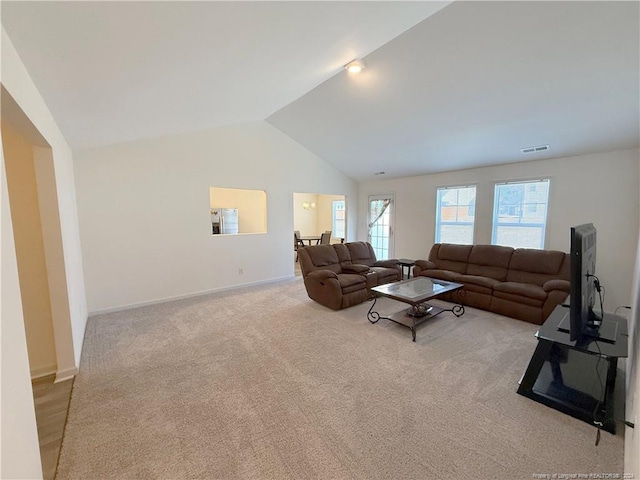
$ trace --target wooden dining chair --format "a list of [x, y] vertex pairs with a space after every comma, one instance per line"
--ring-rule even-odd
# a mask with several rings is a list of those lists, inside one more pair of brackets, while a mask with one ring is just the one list
[[330, 244], [331, 237], [331, 233], [330, 232], [328, 233], [323, 233], [321, 234], [321, 238], [319, 243], [325, 245]]
[[297, 249], [305, 246], [303, 241], [301, 239], [300, 231], [296, 230], [294, 232], [294, 251], [296, 252], [296, 256], [295, 261], [297, 262], [298, 260]]

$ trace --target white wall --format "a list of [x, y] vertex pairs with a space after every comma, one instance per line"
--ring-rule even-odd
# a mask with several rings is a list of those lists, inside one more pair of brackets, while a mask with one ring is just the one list
[[[356, 186], [354, 182], [264, 121], [77, 152], [75, 162], [81, 236], [89, 311], [102, 311], [248, 284], [294, 276], [294, 252], [292, 246], [294, 191], [304, 191], [349, 194], [355, 198]], [[267, 234], [228, 236], [210, 235], [209, 190], [209, 186], [265, 190], [267, 194]]]
[[[61, 257], [47, 266], [56, 278], [63, 278], [63, 285], [56, 285], [57, 290], [51, 292], [59, 376], [75, 373], [80, 357], [87, 315], [76, 209], [72, 154], [55, 121], [21, 61], [6, 32], [2, 28], [0, 82], [51, 148], [50, 166], [55, 174], [58, 233]], [[2, 419], [0, 430], [2, 442], [0, 475], [4, 478], [40, 478], [41, 470], [25, 339], [19, 289], [13, 240], [5, 184], [2, 196], [2, 296], [1, 300], [2, 350]], [[64, 302], [58, 300], [60, 291], [65, 293]], [[34, 150], [34, 160], [38, 164], [40, 155]], [[62, 319], [58, 312], [66, 310], [66, 318]], [[4, 176], [4, 157], [1, 170]], [[10, 418], [4, 416], [8, 410]], [[43, 234], [46, 227], [43, 221]], [[55, 323], [64, 320], [64, 324]]]
[[[317, 208], [318, 198], [318, 194], [306, 193], [294, 193], [293, 196], [294, 230], [298, 230], [302, 236], [308, 236], [317, 235], [320, 233], [318, 229], [318, 212]], [[305, 209], [302, 204], [306, 202], [310, 204], [315, 204], [316, 208]]]
[[605, 310], [612, 311], [619, 305], [629, 305], [631, 300], [631, 288], [639, 222], [639, 180], [638, 149], [564, 158], [536, 161], [360, 184], [358, 238], [366, 239], [367, 199], [369, 195], [395, 192], [395, 258], [427, 258], [435, 236], [436, 189], [440, 186], [477, 185], [475, 244], [490, 243], [494, 182], [506, 180], [551, 178], [546, 248], [568, 251], [570, 226], [592, 221], [598, 230], [597, 273], [606, 289]]
[[626, 381], [626, 413], [625, 418], [635, 424], [635, 429], [625, 427], [625, 466], [624, 471], [629, 474], [633, 474], [632, 478], [640, 478], [640, 236], [636, 260], [634, 284], [634, 295], [631, 312], [629, 316], [629, 358], [627, 362]]
[[635, 267], [632, 307], [629, 317], [629, 357], [626, 370], [626, 419], [636, 424], [634, 428], [625, 427], [625, 461], [624, 472], [633, 475], [628, 478], [640, 478], [640, 231], [639, 233]]

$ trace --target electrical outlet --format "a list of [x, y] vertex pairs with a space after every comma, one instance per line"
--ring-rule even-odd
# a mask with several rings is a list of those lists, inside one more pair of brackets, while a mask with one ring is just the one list
[[244, 274], [244, 270], [243, 268], [239, 268], [238, 271], [238, 272], [240, 275]]

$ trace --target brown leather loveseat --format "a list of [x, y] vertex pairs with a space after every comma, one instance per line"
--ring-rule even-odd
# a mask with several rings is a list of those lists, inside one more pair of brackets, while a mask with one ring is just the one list
[[434, 244], [430, 252], [428, 260], [417, 260], [413, 269], [414, 276], [424, 276], [464, 284], [464, 289], [441, 297], [446, 300], [460, 301], [465, 305], [480, 308], [536, 324], [542, 324], [557, 305], [566, 300], [570, 290], [570, 256], [564, 252], [548, 250], [522, 249], [492, 245], [468, 245]]
[[377, 261], [372, 246], [367, 242], [349, 242], [343, 244], [310, 246], [298, 249], [298, 257], [308, 296], [319, 303], [332, 309], [337, 310], [361, 303], [370, 297], [370, 287], [401, 280], [401, 274], [397, 260]]

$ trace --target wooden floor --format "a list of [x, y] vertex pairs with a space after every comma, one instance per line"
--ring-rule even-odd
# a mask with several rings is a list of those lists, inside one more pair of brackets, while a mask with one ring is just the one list
[[53, 375], [32, 380], [37, 425], [44, 480], [54, 480], [66, 421], [73, 382], [73, 379], [53, 384], [55, 376]]

